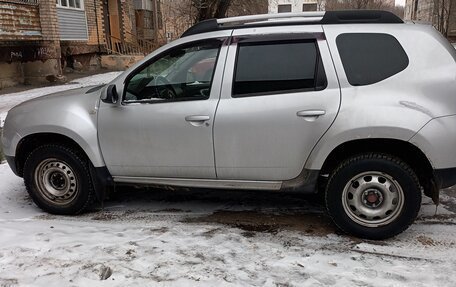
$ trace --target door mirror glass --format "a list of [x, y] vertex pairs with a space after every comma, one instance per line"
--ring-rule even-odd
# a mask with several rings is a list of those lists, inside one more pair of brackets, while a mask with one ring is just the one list
[[140, 102], [158, 102], [207, 99], [210, 94], [210, 89], [215, 68], [217, 58], [222, 42], [219, 40], [211, 40], [207, 41], [194, 43], [169, 50], [151, 62], [140, 70], [135, 71], [127, 80], [123, 102], [125, 103]]

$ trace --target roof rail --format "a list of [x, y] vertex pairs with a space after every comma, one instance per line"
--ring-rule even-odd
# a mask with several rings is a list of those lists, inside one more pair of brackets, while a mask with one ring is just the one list
[[400, 18], [391, 12], [378, 10], [344, 10], [342, 11], [324, 11], [293, 13], [265, 14], [234, 17], [219, 19], [211, 19], [200, 22], [191, 27], [183, 33], [182, 37], [203, 33], [227, 29], [254, 27], [287, 25], [294, 24], [340, 24], [375, 23], [380, 24], [404, 23]]
[[287, 19], [292, 19], [301, 20], [312, 17], [318, 17], [323, 18], [325, 11], [317, 11], [319, 12], [291, 13], [265, 14], [253, 15], [234, 17], [219, 19], [217, 21], [218, 24], [223, 25], [236, 24], [268, 20]]

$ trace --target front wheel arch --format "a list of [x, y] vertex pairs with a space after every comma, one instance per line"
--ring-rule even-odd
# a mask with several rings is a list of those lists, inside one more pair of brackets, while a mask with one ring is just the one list
[[61, 134], [55, 133], [37, 133], [28, 135], [21, 139], [17, 145], [15, 154], [16, 168], [19, 176], [23, 176], [23, 170], [25, 162], [30, 153], [38, 147], [44, 145], [51, 144], [55, 144], [64, 146], [70, 148], [79, 154], [87, 159], [89, 159], [88, 155], [80, 145], [75, 141], [69, 137]]
[[24, 177], [24, 168], [25, 162], [29, 155], [38, 147], [46, 145], [59, 145], [71, 149], [87, 162], [89, 166], [90, 174], [95, 190], [95, 194], [98, 201], [103, 201], [105, 197], [106, 189], [108, 185], [112, 184], [112, 178], [106, 167], [95, 168], [92, 162], [85, 151], [83, 149], [76, 141], [64, 135], [53, 133], [40, 133], [26, 136], [18, 143], [16, 150], [15, 164], [19, 176]]
[[24, 165], [24, 181], [27, 191], [37, 206], [46, 211], [53, 214], [66, 215], [78, 214], [87, 210], [92, 204], [94, 200], [94, 187], [90, 173], [90, 165], [86, 158], [73, 149], [57, 144], [45, 144], [34, 149], [28, 156]]

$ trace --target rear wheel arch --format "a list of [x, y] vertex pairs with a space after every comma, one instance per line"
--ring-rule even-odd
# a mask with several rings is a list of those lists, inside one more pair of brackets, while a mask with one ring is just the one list
[[411, 167], [418, 177], [420, 184], [424, 189], [426, 195], [434, 198], [436, 193], [438, 193], [438, 189], [436, 190], [434, 179], [433, 168], [431, 163], [424, 153], [417, 147], [409, 142], [395, 139], [365, 139], [355, 140], [343, 143], [333, 149], [324, 162], [320, 174], [323, 175], [331, 174], [338, 165], [343, 161], [348, 158], [359, 154], [373, 152], [388, 154], [401, 159]]

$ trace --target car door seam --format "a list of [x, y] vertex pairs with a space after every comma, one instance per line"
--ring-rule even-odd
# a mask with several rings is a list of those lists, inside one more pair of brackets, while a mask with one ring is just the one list
[[223, 65], [222, 73], [221, 78], [220, 87], [218, 100], [216, 105], [212, 122], [212, 135], [213, 155], [215, 178], [218, 179], [217, 168], [216, 160], [215, 143], [215, 124], [218, 107], [220, 102], [223, 89], [223, 85], [225, 80], [225, 77], [224, 77], [226, 69], [226, 65], [228, 58], [231, 43], [232, 37], [234, 30], [232, 30], [230, 35], [227, 39], [225, 43], [227, 50], [225, 54], [225, 59]]

